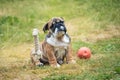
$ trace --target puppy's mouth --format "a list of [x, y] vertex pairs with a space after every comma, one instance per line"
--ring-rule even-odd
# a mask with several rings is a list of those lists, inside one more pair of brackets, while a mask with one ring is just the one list
[[54, 37], [59, 40], [63, 40], [62, 39], [66, 33], [63, 31], [60, 31], [53, 33]]
[[56, 36], [56, 37], [60, 38], [58, 37], [63, 37], [65, 34], [65, 32], [63, 31], [59, 31]]

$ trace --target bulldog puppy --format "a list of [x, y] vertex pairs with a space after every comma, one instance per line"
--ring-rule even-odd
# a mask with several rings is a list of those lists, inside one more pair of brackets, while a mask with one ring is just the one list
[[36, 54], [35, 50], [37, 49], [34, 49], [31, 53], [31, 57], [32, 61], [34, 64], [35, 65], [39, 66], [43, 65], [47, 63], [51, 65], [49, 66], [56, 67], [61, 67], [59, 66], [65, 62], [69, 64], [70, 63], [75, 63], [75, 59], [74, 61], [72, 57], [71, 40], [68, 34], [67, 35], [67, 30], [65, 25], [64, 23], [64, 19], [60, 17], [55, 17], [51, 19], [44, 25], [43, 30], [45, 32], [47, 32], [47, 34], [44, 41], [39, 45], [37, 46], [41, 46], [39, 48], [39, 52], [38, 50]]

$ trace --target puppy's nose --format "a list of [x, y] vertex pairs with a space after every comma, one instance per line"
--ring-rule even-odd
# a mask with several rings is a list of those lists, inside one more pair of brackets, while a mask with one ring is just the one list
[[63, 31], [65, 28], [62, 26], [59, 28]]

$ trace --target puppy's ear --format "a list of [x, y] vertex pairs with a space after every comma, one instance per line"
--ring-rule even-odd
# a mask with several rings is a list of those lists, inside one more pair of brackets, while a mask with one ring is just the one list
[[64, 23], [64, 18], [62, 17], [60, 17], [62, 22]]
[[63, 16], [62, 18], [61, 16], [60, 18], [64, 20]]
[[46, 23], [43, 28], [43, 30], [45, 33], [48, 29], [48, 23]]

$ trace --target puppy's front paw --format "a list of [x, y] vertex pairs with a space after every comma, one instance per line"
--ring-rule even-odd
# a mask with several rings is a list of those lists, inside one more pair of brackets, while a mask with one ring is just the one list
[[75, 64], [77, 62], [74, 60], [70, 60], [72, 61], [68, 61], [68, 64]]
[[59, 68], [61, 66], [57, 63], [56, 67]]
[[45, 65], [44, 64], [40, 62], [37, 62], [35, 65], [40, 67], [41, 66]]
[[59, 68], [60, 66], [58, 63], [54, 65], [50, 65], [55, 68]]

